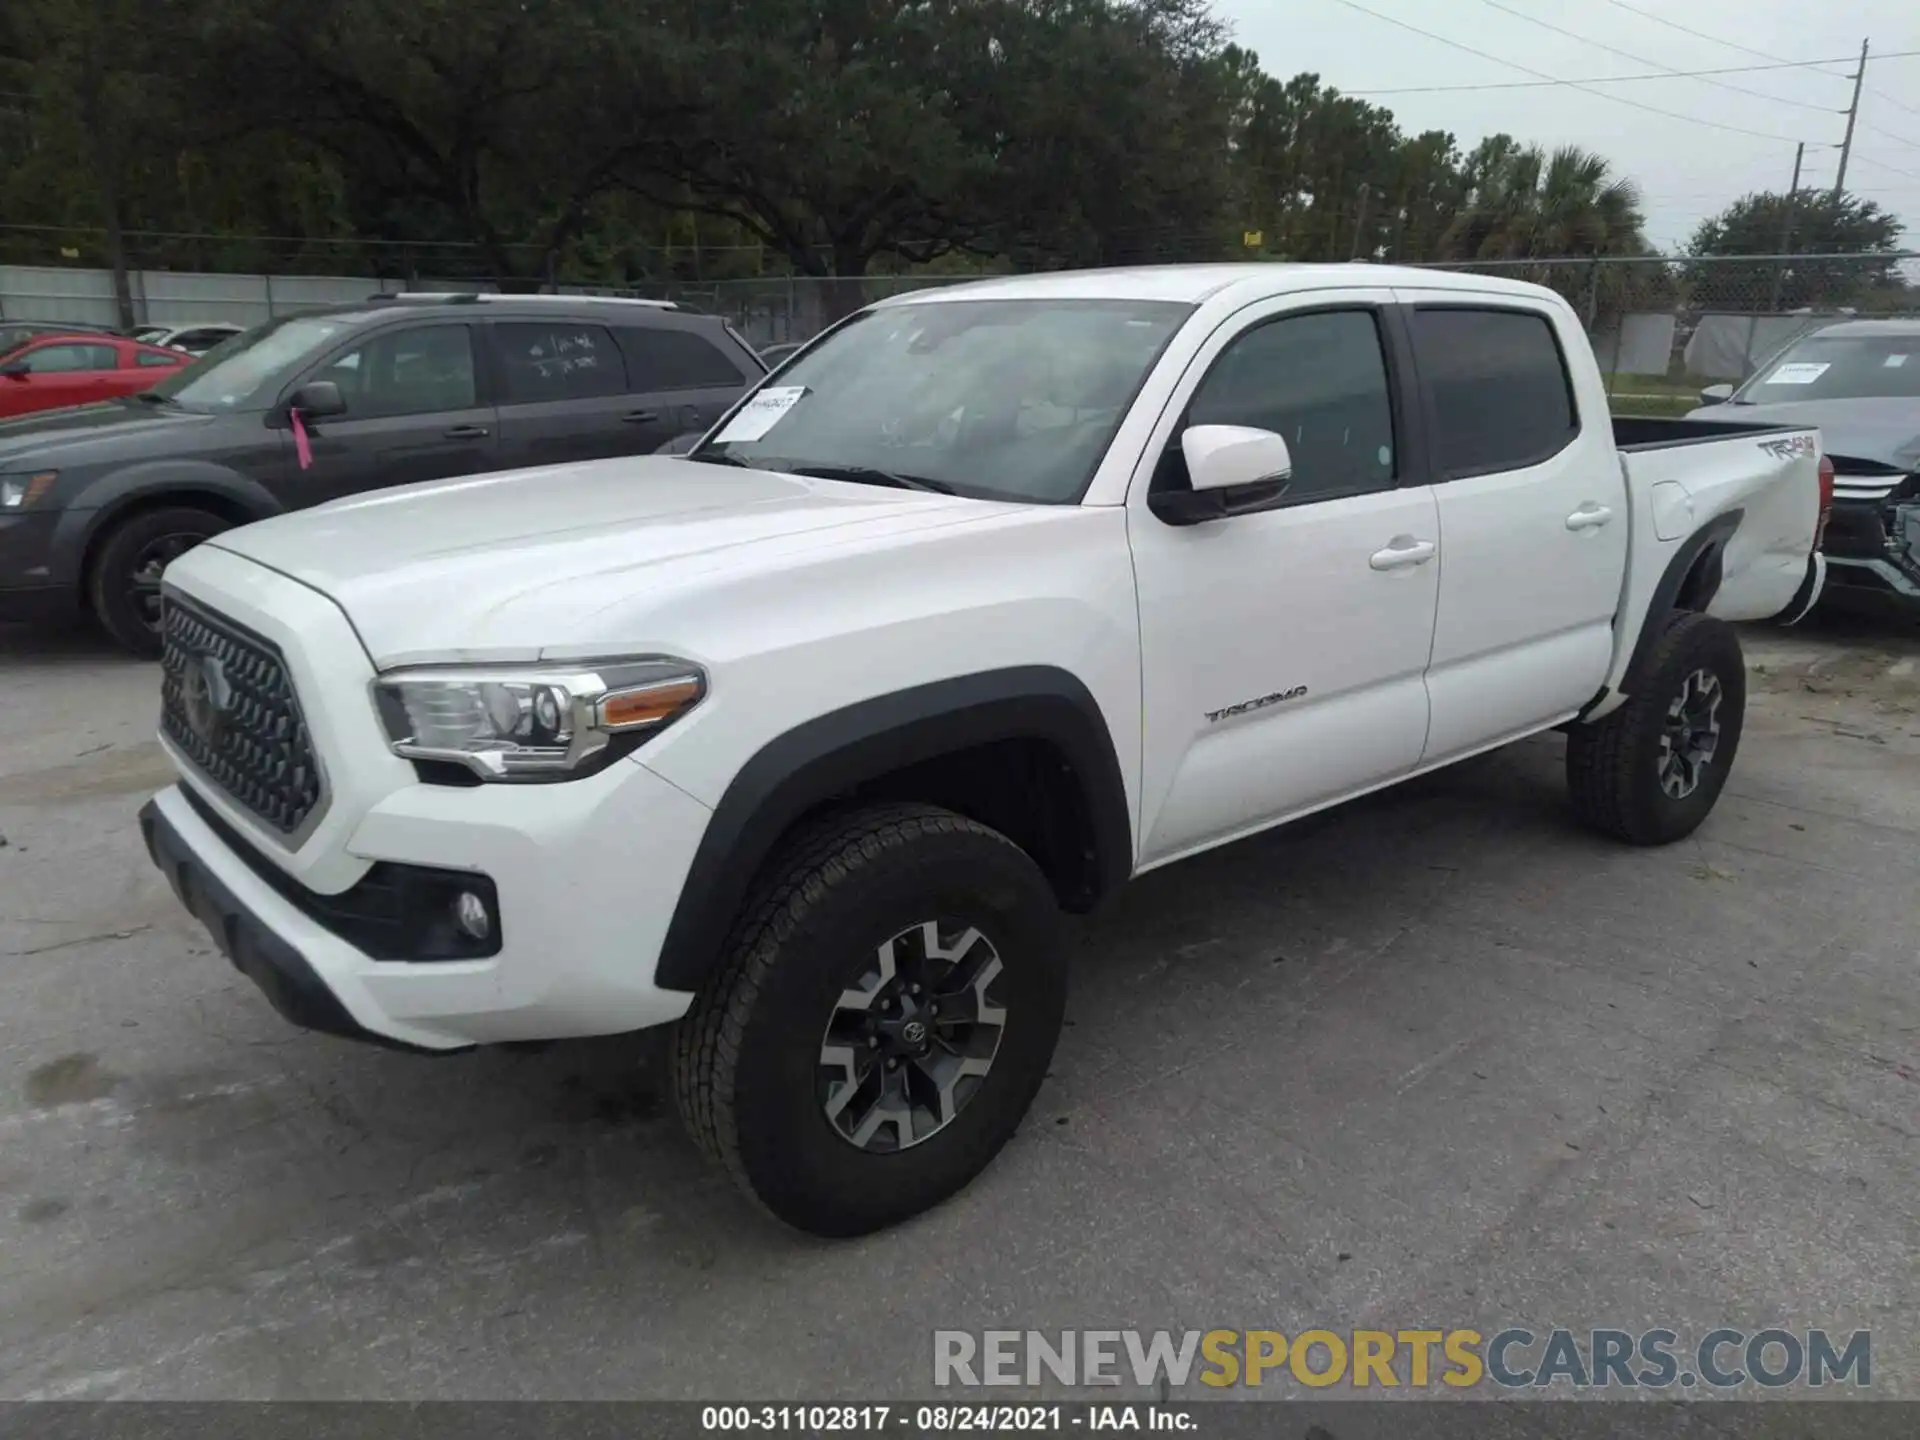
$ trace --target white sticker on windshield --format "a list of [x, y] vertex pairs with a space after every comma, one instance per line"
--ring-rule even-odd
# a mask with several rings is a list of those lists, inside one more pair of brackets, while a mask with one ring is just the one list
[[806, 386], [767, 387], [756, 393], [734, 416], [715, 438], [717, 443], [760, 440], [769, 432], [807, 392]]
[[1823, 362], [1798, 362], [1780, 365], [1766, 380], [1765, 384], [1802, 385], [1813, 383], [1830, 368], [1830, 364]]
[[1905, 366], [1908, 357], [1905, 353], [1899, 354], [1889, 354], [1884, 361], [1884, 368], [1900, 368]]

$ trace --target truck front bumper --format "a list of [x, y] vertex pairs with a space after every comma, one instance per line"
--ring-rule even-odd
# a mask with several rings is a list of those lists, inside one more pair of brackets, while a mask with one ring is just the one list
[[331, 896], [309, 890], [221, 820], [181, 782], [157, 794], [139, 816], [148, 851], [182, 902], [286, 1020], [313, 1030], [416, 1050], [446, 1052], [482, 1044], [620, 1033], [676, 1020], [693, 996], [653, 985], [654, 960], [710, 811], [640, 765], [627, 760], [594, 777], [565, 785], [453, 787], [418, 785], [396, 791], [363, 817], [349, 845], [355, 854], [393, 871], [477, 877], [493, 907], [497, 949], [483, 958], [405, 958], [395, 954], [392, 937], [424, 933], [447, 916], [420, 914], [420, 906], [443, 905], [446, 891], [414, 886], [369, 925], [365, 906], [347, 902], [361, 886]]

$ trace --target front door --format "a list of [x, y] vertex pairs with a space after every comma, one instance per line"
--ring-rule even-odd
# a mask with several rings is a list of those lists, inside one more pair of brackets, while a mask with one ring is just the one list
[[[1438, 529], [1434, 491], [1411, 461], [1396, 376], [1406, 368], [1384, 290], [1293, 296], [1253, 306], [1222, 326], [1195, 361], [1154, 442], [1156, 465], [1150, 485], [1137, 476], [1129, 502], [1129, 529], [1137, 580], [1144, 682], [1141, 865], [1159, 863], [1396, 778], [1417, 765], [1429, 723], [1425, 681], [1438, 594]], [[1148, 491], [1188, 484], [1178, 437], [1187, 424], [1249, 425], [1281, 434], [1293, 453], [1293, 479], [1279, 508], [1186, 526], [1164, 524], [1146, 506]]]
[[303, 420], [311, 463], [301, 467], [293, 434], [288, 430], [270, 487], [291, 509], [381, 488], [481, 473], [495, 467], [497, 421], [492, 405], [484, 401], [475, 360], [472, 325], [454, 322], [427, 322], [382, 330], [346, 352], [335, 355], [288, 387], [290, 393], [309, 381], [326, 380], [337, 383], [348, 408], [343, 415]]

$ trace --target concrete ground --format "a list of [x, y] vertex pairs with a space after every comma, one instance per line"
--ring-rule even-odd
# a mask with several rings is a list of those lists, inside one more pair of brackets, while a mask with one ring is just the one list
[[1559, 738], [1547, 737], [1145, 879], [1081, 933], [1066, 1039], [1029, 1123], [987, 1174], [956, 1201], [896, 1231], [848, 1245], [796, 1238], [740, 1199], [679, 1134], [653, 1045], [627, 1040], [434, 1060], [383, 1052], [289, 1030], [177, 907], [142, 852], [132, 814], [169, 775], [152, 740], [156, 674], [85, 639], [0, 632], [0, 1386], [0, 1398], [909, 1397], [930, 1395], [933, 1329], [1500, 1327], [1871, 1328], [1875, 1394], [1920, 1398], [1920, 986], [1920, 634], [1878, 622], [1748, 636], [1756, 692], [1733, 785], [1700, 835], [1665, 851], [1623, 849], [1576, 830], [1564, 810]]

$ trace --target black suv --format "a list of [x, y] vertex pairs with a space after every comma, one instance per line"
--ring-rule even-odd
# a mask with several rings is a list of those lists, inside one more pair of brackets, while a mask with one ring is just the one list
[[0, 620], [92, 613], [115, 640], [134, 653], [158, 655], [159, 576], [168, 561], [208, 536], [249, 521], [378, 488], [496, 471], [653, 452], [709, 425], [766, 369], [724, 321], [656, 302], [573, 297], [415, 294], [282, 318], [226, 342], [148, 391], [111, 402], [0, 422]]

